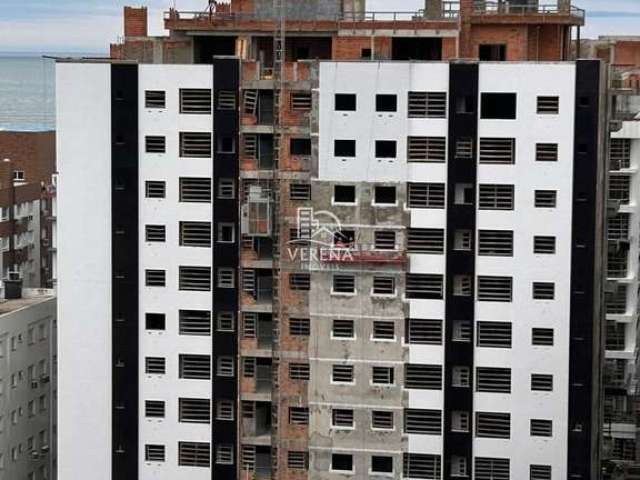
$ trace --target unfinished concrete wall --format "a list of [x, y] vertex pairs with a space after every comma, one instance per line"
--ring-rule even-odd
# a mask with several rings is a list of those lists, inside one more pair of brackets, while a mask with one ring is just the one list
[[[286, 15], [288, 20], [321, 20], [334, 19], [338, 17], [342, 14], [342, 2], [339, 0], [310, 0], [303, 2], [287, 2]], [[273, 6], [273, 0], [254, 0], [255, 10], [255, 15], [262, 19], [274, 17]]]

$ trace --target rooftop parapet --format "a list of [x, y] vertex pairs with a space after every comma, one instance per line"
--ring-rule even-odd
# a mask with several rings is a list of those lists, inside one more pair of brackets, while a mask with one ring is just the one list
[[537, 1], [497, 0], [499, 1], [474, 1], [473, 8], [473, 23], [490, 23], [494, 22], [505, 23], [558, 23], [583, 26], [585, 22], [585, 11], [563, 0], [559, 0], [555, 3], [542, 4]]

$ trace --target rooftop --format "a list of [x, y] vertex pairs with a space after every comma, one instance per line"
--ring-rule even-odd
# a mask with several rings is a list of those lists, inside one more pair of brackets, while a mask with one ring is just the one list
[[55, 297], [54, 291], [50, 289], [24, 289], [23, 291], [24, 297], [19, 299], [5, 300], [0, 300], [0, 316], [5, 315], [24, 308], [49, 300]]

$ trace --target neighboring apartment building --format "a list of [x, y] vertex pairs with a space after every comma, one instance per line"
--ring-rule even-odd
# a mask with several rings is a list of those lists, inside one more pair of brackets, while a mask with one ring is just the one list
[[56, 395], [55, 362], [56, 301], [51, 290], [25, 290], [23, 298], [0, 301], [0, 479], [7, 480], [19, 479], [38, 480], [57, 478], [55, 471], [55, 399]]
[[562, 2], [555, 9], [516, 3], [429, 2], [423, 12], [373, 17], [357, 2], [311, 1], [306, 11], [290, 4], [283, 43], [269, 2], [232, 1], [202, 14], [172, 11], [165, 16], [170, 38], [147, 38], [145, 9], [125, 9], [125, 42], [112, 48], [113, 61], [60, 61], [57, 68], [59, 187], [58, 254], [59, 316], [66, 318], [61, 333], [59, 475], [96, 478], [247, 479], [427, 478], [524, 479], [597, 478], [600, 467], [600, 381], [606, 168], [604, 163], [607, 127], [606, 77], [597, 61], [570, 61], [570, 30], [584, 24], [583, 12]]
[[52, 176], [55, 171], [55, 132], [20, 132], [0, 131], [0, 252], [0, 279], [20, 277], [25, 288], [51, 288], [53, 284], [51, 255], [53, 255], [51, 205], [55, 190], [52, 185]]

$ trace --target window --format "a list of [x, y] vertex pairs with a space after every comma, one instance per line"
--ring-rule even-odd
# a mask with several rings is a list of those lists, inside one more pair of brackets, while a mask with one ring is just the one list
[[287, 468], [294, 470], [309, 470], [309, 453], [290, 450], [287, 453]]
[[339, 454], [333, 453], [331, 456], [331, 471], [348, 472], [353, 472], [353, 456], [348, 454]]
[[147, 90], [145, 93], [145, 108], [164, 109], [166, 105], [166, 98], [165, 100], [166, 95], [165, 91], [161, 91]]
[[372, 385], [394, 385], [394, 367], [378, 367], [374, 366], [372, 369]]
[[235, 235], [235, 223], [217, 223], [217, 243], [234, 243], [236, 238]]
[[530, 419], [530, 435], [533, 436], [552, 437], [552, 420]]
[[163, 136], [145, 136], [145, 153], [166, 153], [166, 138]]
[[333, 203], [343, 203], [352, 204], [356, 203], [355, 186], [351, 185], [334, 185], [334, 190]]
[[290, 184], [289, 195], [290, 200], [299, 201], [305, 201], [311, 199], [311, 184], [305, 184], [293, 183]]
[[478, 276], [478, 301], [511, 302], [512, 300], [512, 277], [482, 276]]
[[433, 390], [442, 390], [442, 365], [411, 364], [405, 364], [405, 388], [410, 389]]
[[536, 143], [536, 161], [558, 161], [558, 144], [552, 143]]
[[165, 462], [165, 445], [149, 444], [145, 444], [145, 461], [150, 462]]
[[300, 273], [291, 273], [289, 276], [289, 286], [291, 290], [296, 291], [308, 291], [310, 288], [310, 274]]
[[616, 200], [623, 204], [628, 204], [630, 200], [630, 177], [622, 175], [609, 175], [609, 198], [612, 200]]
[[333, 320], [332, 333], [332, 338], [342, 338], [351, 339], [355, 338], [354, 327], [354, 320]]
[[396, 186], [375, 186], [374, 201], [374, 205], [395, 205], [397, 201], [396, 196]]
[[506, 458], [475, 457], [475, 480], [511, 480], [510, 471], [510, 460]]
[[497, 438], [510, 439], [510, 413], [486, 412], [476, 412], [476, 436], [483, 438]]
[[211, 359], [209, 355], [180, 354], [179, 357], [179, 378], [184, 379], [190, 379], [207, 380], [211, 379]]
[[605, 292], [606, 302], [605, 300], [606, 308], [606, 313], [611, 314], [625, 314], [627, 310], [627, 286], [623, 284], [618, 284], [612, 292]]
[[537, 96], [537, 114], [559, 114], [559, 97], [555, 96]]
[[311, 92], [291, 92], [290, 97], [290, 109], [293, 111], [306, 111], [311, 110], [312, 104], [312, 97]]
[[205, 203], [211, 203], [211, 180], [208, 178], [188, 178], [180, 177], [179, 194], [179, 201], [182, 202]]
[[555, 284], [550, 282], [533, 282], [532, 287], [533, 299], [540, 300], [553, 300], [555, 291]]
[[440, 455], [432, 455], [421, 453], [404, 453], [402, 457], [402, 475], [406, 478], [421, 478], [432, 479], [441, 478], [442, 462]]
[[354, 428], [354, 414], [353, 410], [349, 409], [332, 409], [332, 427], [345, 428]]
[[235, 91], [227, 90], [220, 90], [218, 93], [218, 99], [216, 108], [219, 110], [237, 110], [237, 100]]
[[211, 312], [204, 310], [179, 310], [179, 334], [182, 335], [211, 336]]
[[410, 344], [437, 345], [441, 345], [443, 337], [443, 324], [442, 320], [419, 319], [415, 318], [408, 318], [405, 322], [405, 333], [406, 337], [405, 341]]
[[506, 61], [506, 44], [483, 44], [479, 46], [479, 61]]
[[371, 414], [371, 428], [375, 430], [394, 430], [394, 415], [393, 411], [387, 411], [373, 410]]
[[334, 140], [334, 156], [339, 157], [356, 157], [356, 140]]
[[180, 114], [210, 114], [212, 110], [212, 93], [210, 89], [180, 89]]
[[335, 94], [335, 111], [356, 111], [356, 94]]
[[481, 392], [511, 393], [511, 368], [501, 368], [477, 367], [476, 372], [476, 391]]
[[290, 146], [289, 150], [291, 155], [303, 156], [307, 156], [311, 155], [311, 138], [290, 138]]
[[211, 291], [211, 267], [189, 266], [179, 266], [179, 290], [184, 291]]
[[376, 140], [375, 145], [375, 158], [396, 158], [396, 141], [382, 140]]
[[478, 255], [483, 256], [513, 256], [513, 231], [507, 230], [479, 230], [478, 245]]
[[204, 247], [211, 247], [211, 222], [181, 222], [179, 223], [180, 229], [180, 236], [179, 241], [181, 246]]
[[474, 188], [472, 184], [464, 183], [456, 183], [454, 188], [454, 201], [456, 205], [473, 205], [475, 197], [474, 192]]
[[444, 229], [409, 228], [407, 231], [407, 252], [412, 253], [437, 254], [444, 254]]
[[413, 409], [404, 409], [404, 429], [405, 433], [414, 434], [425, 434], [440, 435], [442, 430], [442, 412], [439, 410]]
[[309, 412], [308, 408], [304, 407], [289, 407], [289, 423], [293, 425], [308, 425], [309, 416]]
[[514, 185], [484, 184], [479, 185], [479, 210], [514, 210]]
[[397, 112], [397, 95], [393, 94], [376, 94], [376, 112]]
[[334, 383], [354, 383], [354, 367], [351, 365], [332, 365], [332, 372], [331, 381]]
[[234, 451], [235, 447], [231, 444], [219, 444], [216, 448], [216, 464], [232, 465], [234, 461]]
[[438, 274], [406, 274], [406, 298], [413, 299], [443, 299], [443, 276]]
[[165, 358], [161, 357], [145, 357], [145, 373], [150, 374], [165, 374], [166, 372], [165, 362]]
[[373, 286], [372, 293], [375, 295], [381, 295], [392, 296], [396, 294], [395, 287], [395, 277], [377, 276], [373, 276]]
[[247, 357], [242, 359], [243, 377], [247, 378], [251, 378], [255, 377], [256, 363], [256, 358], [252, 357]]
[[145, 225], [145, 240], [148, 242], [166, 242], [166, 229], [164, 225]]
[[531, 391], [553, 391], [553, 376], [550, 374], [531, 374]]
[[470, 370], [468, 367], [460, 366], [454, 366], [452, 370], [452, 383], [453, 387], [466, 388], [470, 386]]
[[355, 294], [355, 276], [346, 274], [334, 274], [333, 277], [332, 290], [331, 294]]
[[289, 318], [289, 334], [292, 336], [310, 336], [310, 320], [301, 318]]
[[165, 314], [161, 313], [145, 313], [145, 328], [148, 330], [165, 330]]
[[547, 328], [532, 328], [532, 345], [537, 346], [553, 346], [554, 340], [554, 333], [553, 329]]
[[217, 198], [222, 199], [235, 199], [235, 183], [234, 179], [226, 178], [220, 178], [218, 181], [218, 189]]
[[166, 185], [164, 181], [145, 181], [145, 194], [146, 198], [165, 198], [166, 194]]
[[216, 152], [222, 154], [232, 154], [236, 152], [236, 139], [233, 137], [220, 136], [222, 137], [217, 137], [216, 142], [217, 142], [216, 147]]
[[630, 167], [631, 151], [631, 139], [613, 138], [610, 141], [609, 156], [610, 154], [610, 163], [609, 168], [614, 171], [623, 169], [627, 169]]
[[512, 324], [508, 322], [491, 322], [483, 321], [477, 324], [477, 347], [500, 348], [511, 348], [512, 344]]
[[408, 93], [408, 114], [409, 118], [446, 118], [447, 110], [447, 96], [446, 92], [419, 92], [413, 91]]
[[534, 236], [534, 254], [555, 254], [556, 244], [556, 238], [552, 236]]
[[184, 442], [179, 442], [178, 447], [178, 462], [179, 466], [200, 467], [210, 468], [210, 443]]
[[361, 49], [361, 59], [365, 59], [369, 60], [372, 59], [372, 49], [370, 48], [365, 48]]
[[472, 159], [474, 150], [474, 139], [467, 137], [457, 138], [455, 144], [455, 159]]
[[221, 356], [217, 358], [217, 362], [216, 375], [220, 377], [233, 377], [235, 370], [235, 362], [234, 357], [226, 356]]
[[470, 427], [470, 416], [469, 412], [465, 411], [452, 411], [451, 430], [459, 432], [468, 432]]
[[419, 163], [432, 162], [442, 163], [446, 161], [446, 137], [427, 137], [409, 136], [407, 140], [407, 161]]
[[434, 208], [443, 209], [445, 206], [445, 185], [442, 183], [408, 183], [407, 202], [409, 208]]
[[389, 456], [371, 456], [371, 468], [370, 470], [372, 474], [393, 474], [393, 457]]
[[395, 250], [396, 246], [396, 232], [390, 231], [384, 230], [386, 231], [374, 231], [374, 248], [378, 250]]
[[481, 119], [499, 119], [516, 120], [516, 93], [481, 93]]
[[513, 165], [516, 161], [516, 142], [515, 138], [480, 138], [480, 154], [479, 163], [483, 164], [504, 165]]
[[373, 321], [373, 334], [372, 336], [373, 340], [395, 340], [395, 325], [393, 321]]
[[232, 268], [218, 268], [217, 273], [217, 288], [223, 288], [227, 289], [235, 288], [235, 270]]
[[211, 419], [211, 412], [210, 401], [209, 399], [189, 398], [179, 398], [179, 422], [188, 423], [210, 423]]
[[228, 311], [222, 311], [217, 313], [217, 331], [222, 332], [233, 332], [235, 329], [235, 316], [234, 312]]
[[147, 269], [145, 272], [145, 286], [158, 287], [164, 287], [166, 284], [166, 272], [163, 270], [156, 270]]
[[292, 380], [310, 380], [310, 368], [309, 363], [289, 363], [289, 378]]
[[615, 215], [608, 217], [607, 228], [607, 238], [612, 240], [621, 239], [627, 239], [629, 236], [629, 213], [620, 212]]
[[180, 148], [180, 157], [205, 158], [211, 158], [211, 143], [212, 137], [210, 132], [180, 132], [179, 138]]
[[145, 416], [153, 418], [165, 418], [165, 401], [149, 400], [145, 400]]
[[535, 190], [535, 208], [556, 208], [556, 191], [552, 190]]

